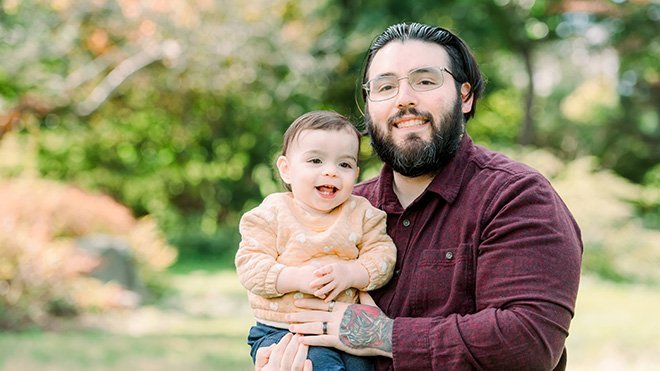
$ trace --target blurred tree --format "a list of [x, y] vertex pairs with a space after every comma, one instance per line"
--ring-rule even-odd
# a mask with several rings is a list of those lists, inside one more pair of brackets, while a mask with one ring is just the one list
[[[606, 0], [585, 1], [577, 0], [548, 1], [544, 0], [501, 0], [485, 1], [463, 0], [445, 1], [441, 5], [429, 0], [407, 1], [385, 1], [360, 0], [354, 1], [329, 2], [328, 7], [340, 16], [333, 29], [344, 36], [337, 50], [344, 61], [334, 73], [335, 88], [326, 90], [326, 99], [358, 115], [354, 104], [356, 88], [354, 76], [359, 74], [366, 47], [373, 36], [392, 23], [416, 21], [439, 25], [453, 30], [466, 40], [475, 53], [488, 80], [487, 93], [479, 105], [479, 113], [470, 125], [470, 131], [477, 141], [503, 146], [516, 143], [550, 148], [563, 158], [570, 159], [584, 155], [597, 154], [606, 168], [612, 168], [632, 180], [639, 182], [647, 171], [658, 161], [658, 73], [654, 62], [658, 60], [659, 47], [656, 36], [660, 19], [660, 5], [656, 2], [644, 0], [610, 2]], [[565, 110], [572, 105], [581, 113], [578, 118]]]
[[[265, 194], [277, 188], [268, 164], [280, 141], [280, 134], [296, 116], [316, 106], [327, 80], [325, 72], [335, 67], [337, 57], [333, 55], [321, 56], [310, 53], [326, 28], [326, 19], [315, 12], [319, 2], [267, 1], [254, 2], [193, 0], [173, 3], [162, 1], [34, 1], [25, 2], [4, 2], [2, 50], [12, 56], [0, 65], [3, 111], [16, 112], [27, 96], [42, 102], [50, 109], [37, 112], [41, 173], [48, 177], [63, 179], [91, 188], [106, 191], [131, 206], [138, 215], [153, 214], [171, 231], [176, 232], [186, 220], [193, 220], [205, 233], [214, 234], [220, 225], [234, 226], [241, 211], [252, 205]], [[24, 127], [34, 117], [22, 115]]]
[[[415, 20], [454, 29], [472, 47], [490, 84], [468, 129], [477, 141], [498, 147], [529, 143], [547, 148], [564, 160], [594, 153], [601, 163], [638, 182], [658, 160], [658, 26], [660, 6], [652, 1], [451, 0], [439, 3], [429, 0], [382, 1], [272, 0], [188, 0], [175, 2], [160, 0], [7, 0], [0, 7], [0, 76], [0, 135], [12, 129], [35, 138], [39, 152], [38, 170], [43, 176], [64, 180], [108, 193], [130, 206], [137, 216], [153, 214], [171, 235], [179, 235], [192, 228], [217, 239], [200, 242], [210, 251], [234, 250], [238, 217], [267, 194], [279, 189], [271, 164], [285, 128], [297, 116], [311, 109], [335, 109], [360, 121], [358, 79], [365, 51], [373, 37], [391, 23]], [[369, 176], [378, 166], [366, 145], [363, 177]]]

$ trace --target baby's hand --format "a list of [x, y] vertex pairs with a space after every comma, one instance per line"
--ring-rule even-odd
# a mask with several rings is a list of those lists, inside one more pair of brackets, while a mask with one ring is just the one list
[[313, 265], [307, 265], [298, 267], [295, 276], [297, 283], [297, 290], [303, 293], [312, 295], [316, 295], [315, 292], [319, 289], [311, 284], [320, 277], [315, 273], [320, 267]]
[[335, 263], [329, 264], [315, 270], [314, 275], [318, 278], [310, 282], [310, 287], [317, 290], [312, 294], [328, 302], [335, 299], [342, 291], [355, 286], [355, 270], [356, 266], [348, 262], [345, 263]]

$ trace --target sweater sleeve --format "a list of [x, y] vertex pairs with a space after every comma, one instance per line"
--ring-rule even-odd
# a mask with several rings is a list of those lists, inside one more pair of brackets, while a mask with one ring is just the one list
[[363, 214], [363, 232], [361, 241], [359, 241], [357, 246], [359, 251], [358, 262], [364, 266], [369, 275], [369, 284], [363, 290], [372, 290], [381, 287], [391, 279], [396, 261], [396, 248], [394, 243], [387, 233], [386, 228], [386, 213], [371, 206], [365, 198], [364, 203], [366, 209]]
[[262, 205], [244, 214], [239, 225], [241, 240], [235, 259], [235, 263], [239, 280], [246, 289], [253, 293], [267, 298], [282, 296], [276, 289], [277, 278], [284, 266], [277, 262], [277, 241], [275, 227], [275, 217], [274, 213]]

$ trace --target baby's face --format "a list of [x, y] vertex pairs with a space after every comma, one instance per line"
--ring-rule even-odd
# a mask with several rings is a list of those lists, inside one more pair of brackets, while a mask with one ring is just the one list
[[290, 185], [295, 199], [304, 210], [313, 214], [328, 213], [347, 200], [351, 194], [358, 175], [357, 159], [359, 148], [359, 142], [355, 133], [345, 130], [308, 130], [301, 131], [290, 145], [287, 155], [278, 161], [278, 167], [283, 180]]

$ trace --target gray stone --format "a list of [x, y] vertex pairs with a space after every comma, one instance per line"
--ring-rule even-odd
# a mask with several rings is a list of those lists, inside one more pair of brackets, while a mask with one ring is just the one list
[[91, 271], [90, 275], [98, 279], [103, 282], [114, 282], [126, 289], [134, 292], [143, 298], [146, 293], [145, 288], [138, 275], [135, 260], [129, 244], [126, 240], [120, 237], [104, 234], [93, 234], [77, 238], [75, 242], [77, 247], [83, 251], [91, 255], [100, 259], [100, 265]]

